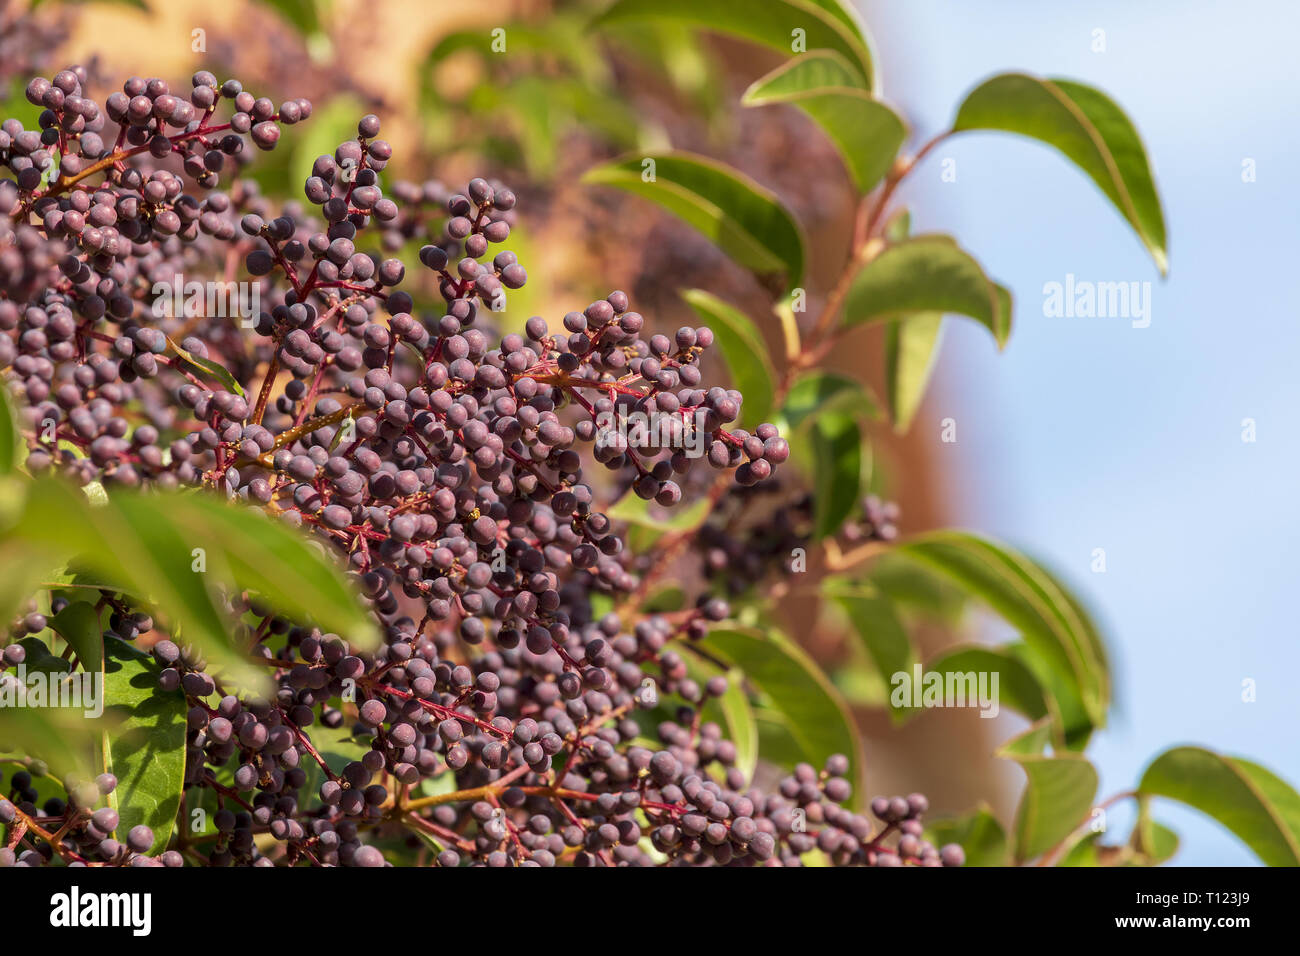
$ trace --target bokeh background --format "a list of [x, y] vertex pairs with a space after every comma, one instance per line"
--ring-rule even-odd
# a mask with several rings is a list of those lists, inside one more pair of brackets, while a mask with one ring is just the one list
[[[917, 231], [952, 231], [1016, 297], [1016, 330], [1000, 355], [982, 328], [950, 319], [934, 384], [907, 439], [877, 434], [883, 489], [902, 503], [904, 532], [953, 523], [1001, 537], [1055, 566], [1096, 611], [1110, 640], [1119, 693], [1111, 724], [1089, 751], [1102, 773], [1102, 795], [1131, 787], [1155, 752], [1184, 741], [1251, 756], [1292, 781], [1300, 778], [1300, 700], [1291, 685], [1300, 657], [1290, 611], [1300, 505], [1291, 487], [1300, 464], [1297, 297], [1297, 92], [1292, 75], [1300, 7], [1285, 0], [1065, 4], [1007, 0], [862, 0], [860, 10], [874, 38], [885, 98], [910, 120], [914, 146], [945, 127], [965, 92], [990, 73], [1016, 69], [1077, 79], [1108, 91], [1136, 122], [1155, 166], [1170, 235], [1171, 274], [1164, 282], [1125, 224], [1082, 175], [1049, 149], [1003, 136], [966, 133], [931, 156], [903, 189]], [[305, 94], [318, 105], [311, 123], [290, 131], [263, 173], [267, 188], [287, 188], [368, 109], [381, 114], [402, 175], [456, 180], [491, 172], [519, 185], [522, 224], [511, 237], [531, 276], [511, 310], [555, 316], [619, 286], [662, 328], [686, 321], [675, 289], [696, 285], [758, 313], [767, 294], [702, 239], [634, 200], [595, 199], [575, 182], [582, 169], [624, 148], [671, 145], [721, 157], [778, 191], [804, 223], [815, 222], [814, 278], [832, 278], [848, 235], [841, 165], [794, 110], [736, 110], [740, 91], [781, 58], [753, 47], [682, 32], [625, 37], [611, 63], [585, 52], [594, 42], [582, 28], [600, 0], [345, 0], [274, 3], [157, 0], [70, 5], [0, 0], [0, 80], [28, 65], [94, 61], [106, 81], [134, 73], [181, 79], [205, 67], [278, 100]], [[857, 697], [873, 791], [925, 790], [940, 811], [958, 812], [985, 798], [1008, 821], [1023, 774], [991, 754], [1022, 722], [932, 711], [900, 730]], [[1126, 319], [1044, 318], [1042, 286], [1070, 274], [1084, 280], [1152, 282], [1152, 325], [1135, 330]], [[1175, 864], [1248, 864], [1256, 861], [1230, 834], [1195, 813], [1164, 804], [1158, 814], [1184, 836]], [[498, 63], [441, 42], [459, 30], [484, 30], [511, 23], [512, 53]], [[843, 366], [878, 367], [878, 339], [863, 335], [834, 358]], [[821, 627], [795, 632], [825, 661], [842, 655], [843, 637]], [[939, 442], [939, 420], [957, 420], [957, 444]], [[784, 609], [791, 623], [808, 611], [792, 596]], [[940, 180], [943, 159], [956, 160], [956, 182]], [[1243, 419], [1254, 419], [1257, 441], [1242, 442]], [[1242, 701], [1244, 679], [1256, 681], [1256, 701]], [[1105, 573], [1092, 571], [1095, 548], [1105, 549]], [[1255, 181], [1242, 182], [1243, 160], [1254, 161]], [[924, 635], [928, 651], [954, 636]]]

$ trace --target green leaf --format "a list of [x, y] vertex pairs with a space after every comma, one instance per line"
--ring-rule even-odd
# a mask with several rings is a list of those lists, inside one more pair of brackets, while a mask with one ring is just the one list
[[966, 601], [965, 593], [947, 578], [892, 552], [882, 554], [872, 562], [866, 579], [892, 598], [896, 606], [901, 610], [954, 625], [958, 623]]
[[[903, 673], [910, 675], [917, 660], [916, 651], [888, 596], [867, 584], [848, 584], [833, 578], [828, 580], [824, 589], [825, 595], [843, 609], [885, 684], [890, 685], [894, 674]], [[910, 703], [896, 709], [891, 702], [891, 711], [897, 719], [910, 708]]]
[[756, 106], [783, 103], [798, 107], [817, 123], [836, 146], [859, 193], [869, 192], [889, 171], [906, 135], [904, 123], [894, 111], [857, 85], [852, 67], [841, 55], [829, 50], [816, 50], [799, 55], [753, 83], [741, 98], [743, 106]]
[[1185, 746], [1168, 750], [1158, 756], [1144, 772], [1138, 790], [1143, 797], [1162, 796], [1182, 802], [1212, 817], [1241, 839], [1265, 864], [1273, 866], [1300, 866], [1300, 795], [1291, 786], [1264, 767], [1241, 758], [1225, 756], [1200, 747]]
[[0, 381], [0, 476], [6, 476], [13, 473], [21, 459], [21, 437], [13, 401], [6, 382]]
[[1010, 862], [1010, 849], [1005, 831], [987, 804], [981, 803], [976, 809], [959, 817], [937, 820], [927, 826], [926, 839], [937, 847], [954, 842], [964, 849], [967, 866], [982, 867], [1007, 866]]
[[118, 777], [118, 785], [109, 796], [109, 805], [116, 808], [120, 817], [118, 833], [124, 834], [142, 823], [152, 829], [155, 839], [150, 852], [155, 854], [165, 848], [170, 838], [180, 804], [186, 753], [186, 700], [179, 691], [165, 692], [158, 687], [159, 668], [149, 657], [119, 639], [111, 636], [104, 638], [104, 692], [106, 717], [121, 722], [103, 731], [104, 769]]
[[857, 505], [861, 479], [862, 442], [859, 428], [854, 418], [841, 412], [823, 414], [814, 421], [810, 436], [815, 472], [813, 476], [814, 540], [820, 540], [835, 533]]
[[1046, 79], [1017, 73], [997, 75], [974, 89], [963, 102], [953, 123], [953, 130], [999, 130], [1031, 137], [1056, 148], [1079, 167], [1096, 184], [1130, 224], [1152, 256], [1162, 275], [1167, 272], [1167, 241], [1161, 204], [1145, 149], [1134, 126], [1118, 105], [1103, 93], [1091, 87], [1064, 79]]
[[1077, 754], [1058, 754], [1050, 757], [1039, 754], [1020, 753], [1004, 747], [999, 754], [1020, 764], [1028, 779], [1017, 810], [1015, 829], [1015, 858], [1019, 863], [1040, 856], [1060, 844], [1086, 821], [1091, 811], [1098, 784], [1098, 773], [1087, 759]]
[[1055, 715], [1054, 703], [1031, 670], [1009, 649], [970, 645], [946, 649], [938, 656], [925, 664], [925, 671], [941, 673], [986, 673], [998, 675], [997, 701], [1033, 721]]
[[260, 4], [277, 12], [304, 37], [321, 31], [321, 25], [315, 0], [257, 0]]
[[853, 69], [857, 85], [871, 90], [873, 82], [873, 69], [869, 52], [856, 22], [835, 0], [765, 0], [760, 5], [748, 0], [618, 0], [594, 22], [599, 25], [627, 20], [684, 21], [701, 28], [739, 36], [784, 52], [793, 52], [794, 30], [803, 30], [806, 50], [829, 49], [843, 56]]
[[[728, 629], [714, 629], [700, 642], [704, 648], [737, 668], [752, 685], [762, 692], [773, 708], [783, 714], [790, 733], [809, 762], [819, 769], [832, 754], [844, 754], [851, 762], [850, 781], [861, 782], [860, 744], [856, 728], [838, 691], [806, 652], [782, 636], [771, 631]], [[860, 795], [861, 786], [855, 786], [855, 795]]]
[[715, 343], [726, 363], [735, 386], [743, 395], [740, 424], [748, 430], [766, 421], [772, 408], [776, 375], [768, 358], [766, 345], [754, 323], [745, 315], [727, 303], [703, 290], [691, 289], [682, 293], [684, 299], [714, 333]]
[[906, 432], [920, 407], [930, 377], [937, 360], [941, 338], [943, 313], [923, 312], [889, 323], [886, 341], [886, 388], [892, 410], [895, 429], [900, 433]]
[[956, 313], [975, 319], [992, 332], [999, 347], [1004, 347], [1010, 333], [1010, 294], [989, 279], [978, 262], [960, 248], [946, 235], [922, 235], [891, 245], [864, 266], [853, 279], [846, 299], [844, 323], [849, 326], [895, 318], [907, 313], [922, 312]]
[[103, 650], [102, 641], [103, 633], [98, 614], [93, 605], [83, 601], [78, 601], [69, 604], [49, 621], [50, 627], [72, 646], [82, 667], [89, 672], [97, 672], [102, 668]]
[[[799, 286], [804, 268], [803, 238], [795, 219], [774, 194], [740, 172], [705, 157], [677, 150], [644, 155], [629, 154], [586, 171], [583, 183], [613, 186], [652, 200], [700, 231], [740, 264], [762, 275], [784, 273], [787, 290]], [[653, 160], [653, 178], [647, 164]]]
[[[208, 548], [208, 561], [224, 560], [229, 570], [228, 578], [243, 587], [259, 593], [280, 613], [317, 622], [323, 630], [336, 633], [363, 650], [373, 649], [378, 643], [378, 633], [337, 563], [323, 553], [316, 541], [255, 509], [223, 502], [214, 497], [194, 495], [168, 501], [168, 513], [177, 526], [188, 532], [192, 545]], [[133, 521], [143, 520], [159, 507], [156, 498], [119, 496], [118, 503]]]
[[710, 502], [705, 498], [689, 505], [665, 508], [641, 498], [630, 490], [605, 512], [610, 519], [623, 521], [636, 526], [663, 532], [690, 532], [703, 523], [710, 510]]
[[880, 408], [875, 398], [861, 383], [838, 373], [812, 370], [797, 378], [788, 393], [781, 410], [786, 426], [793, 431], [827, 413], [837, 412], [873, 420], [880, 418]]
[[27, 652], [24, 664], [28, 672], [38, 672], [50, 676], [62, 676], [68, 674], [71, 670], [71, 664], [67, 661], [52, 652], [46, 642], [34, 635], [20, 639], [17, 643]]
[[1104, 660], [1099, 660], [1088, 632], [1091, 626], [1081, 614], [1079, 604], [1036, 563], [1009, 548], [968, 533], [943, 530], [918, 537], [900, 546], [897, 551], [946, 576], [988, 605], [1021, 633], [1026, 644], [1046, 670], [1060, 678], [1056, 693], [1066, 736], [1103, 726], [1111, 688]]
[[702, 686], [713, 676], [726, 676], [728, 685], [727, 691], [720, 698], [708, 698], [702, 709], [702, 719], [715, 721], [724, 728], [726, 738], [736, 746], [736, 759], [734, 765], [748, 781], [752, 778], [759, 754], [759, 733], [752, 708], [744, 689], [745, 674], [738, 668], [724, 672], [712, 664], [694, 656], [686, 657], [689, 674]]
[[166, 341], [181, 359], [220, 381], [225, 389], [242, 397], [245, 393], [241, 385], [225, 367], [214, 361], [197, 356], [186, 350], [169, 338]]

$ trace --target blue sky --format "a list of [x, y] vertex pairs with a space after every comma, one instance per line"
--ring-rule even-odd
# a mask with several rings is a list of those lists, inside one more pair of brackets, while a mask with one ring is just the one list
[[[1300, 260], [1300, 188], [1296, 185], [1300, 91], [1295, 84], [1295, 37], [1300, 34], [1300, 4], [1281, 2], [1095, 2], [1079, 4], [985, 0], [863, 0], [862, 9], [875, 39], [885, 98], [909, 117], [915, 145], [947, 126], [964, 93], [989, 74], [1013, 69], [1076, 79], [1107, 91], [1137, 124], [1153, 162], [1170, 236], [1170, 276], [1163, 283], [1138, 239], [1091, 182], [1054, 151], [1026, 140], [993, 133], [967, 134], [948, 142], [922, 166], [904, 192], [917, 231], [951, 231], [1017, 298], [1011, 343], [1000, 356], [984, 328], [950, 318], [933, 394], [913, 427], [933, 435], [957, 493], [955, 520], [1023, 547], [1057, 567], [1095, 608], [1111, 640], [1119, 697], [1113, 722], [1092, 746], [1105, 794], [1133, 786], [1150, 757], [1171, 743], [1192, 742], [1254, 758], [1295, 783], [1300, 780], [1300, 643], [1293, 610], [1300, 523], [1300, 314], [1296, 263]], [[1126, 318], [1045, 318], [1043, 286], [1069, 274], [1081, 280], [1152, 282], [1151, 325], [1135, 329]], [[1184, 835], [1178, 864], [1251, 864], [1256, 858], [1230, 834], [1192, 811], [1162, 802], [1156, 815]], [[938, 444], [940, 418], [958, 420], [958, 444]], [[940, 182], [941, 164], [955, 158], [957, 182]], [[1106, 573], [1090, 570], [1094, 548], [1105, 548]], [[1245, 678], [1256, 681], [1257, 702], [1241, 701]], [[1242, 182], [1243, 159], [1254, 160], [1256, 182]], [[1245, 418], [1255, 421], [1256, 442], [1242, 442]], [[1092, 52], [1097, 30], [1104, 30], [1105, 52]]]

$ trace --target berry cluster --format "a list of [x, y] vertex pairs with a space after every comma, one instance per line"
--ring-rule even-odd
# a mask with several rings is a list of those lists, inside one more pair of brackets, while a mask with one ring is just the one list
[[[316, 160], [300, 201], [276, 205], [243, 179], [218, 192], [219, 179], [278, 142], [282, 128], [310, 117], [306, 99], [275, 103], [201, 71], [183, 96], [159, 79], [130, 79], [101, 105], [85, 94], [86, 73], [76, 67], [27, 85], [27, 98], [44, 109], [37, 131], [6, 120], [0, 132], [0, 163], [15, 175], [0, 182], [0, 360], [19, 399], [30, 472], [117, 487], [196, 487], [268, 510], [332, 547], [356, 581], [384, 636], [379, 650], [361, 653], [344, 638], [283, 617], [248, 595], [228, 595], [230, 611], [246, 620], [234, 638], [274, 676], [276, 692], [267, 700], [225, 686], [196, 648], [174, 640], [122, 595], [104, 592], [114, 634], [152, 648], [162, 689], [187, 698], [186, 800], [216, 799], [216, 840], [184, 848], [192, 860], [217, 865], [384, 865], [383, 840], [416, 830], [440, 844], [439, 865], [794, 863], [815, 845], [836, 863], [880, 863], [885, 832], [840, 806], [850, 795], [846, 758], [834, 758], [821, 773], [802, 766], [771, 795], [751, 790], [735, 766], [735, 748], [701, 712], [726, 679], [693, 680], [691, 644], [730, 612], [724, 600], [704, 598], [684, 611], [632, 619], [593, 610], [597, 593], [625, 599], [639, 583], [621, 531], [597, 503], [625, 490], [668, 507], [683, 500], [681, 480], [700, 465], [732, 472], [742, 489], [770, 479], [790, 453], [774, 425], [732, 431], [744, 397], [703, 381], [699, 359], [714, 341], [707, 326], [653, 335], [621, 291], [562, 317], [562, 332], [538, 317], [502, 336], [491, 323], [528, 274], [507, 249], [517, 196], [501, 183], [474, 178], [462, 192], [381, 179], [393, 152], [373, 114], [360, 119], [356, 137]], [[153, 834], [134, 831], [117, 844], [114, 819], [81, 793], [38, 809], [19, 779], [1, 812], [62, 835], [25, 864], [56, 852], [67, 861], [174, 865], [178, 851], [148, 856]], [[357, 757], [332, 767], [312, 741], [313, 728], [351, 728]], [[665, 422], [667, 441], [646, 442], [601, 423], [633, 412]], [[662, 694], [680, 701], [675, 720], [642, 727]], [[48, 622], [34, 611], [15, 625], [14, 634], [40, 634]], [[418, 270], [383, 252], [418, 244]], [[933, 852], [901, 848], [896, 852], [911, 862], [932, 862]], [[190, 308], [190, 282], [201, 276], [200, 307]], [[445, 792], [417, 796], [433, 780], [451, 784]], [[21, 664], [22, 647], [9, 645], [3, 662]]]
[[[811, 546], [813, 531], [813, 496], [799, 489], [792, 494], [779, 480], [737, 490], [704, 524], [693, 541], [704, 575], [716, 587], [732, 597], [747, 593], [775, 577], [789, 574], [793, 557]], [[847, 517], [838, 533], [838, 539], [849, 546], [896, 540], [899, 505], [869, 494], [860, 501], [857, 513]]]

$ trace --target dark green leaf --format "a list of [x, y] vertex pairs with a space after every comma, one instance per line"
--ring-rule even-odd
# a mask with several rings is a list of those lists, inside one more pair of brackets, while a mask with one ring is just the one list
[[1167, 271], [1167, 246], [1164, 218], [1149, 161], [1137, 131], [1118, 105], [1103, 93], [1085, 85], [1062, 79], [1045, 79], [1018, 73], [994, 76], [972, 91], [960, 106], [953, 130], [999, 130], [1031, 137], [1056, 148], [1088, 175], [1121, 213], [1150, 252], [1162, 274]]
[[987, 277], [979, 263], [946, 236], [922, 235], [887, 247], [860, 270], [853, 280], [846, 300], [844, 323], [850, 325], [898, 318], [906, 314], [920, 312], [955, 313], [973, 318], [991, 331], [1000, 348], [1004, 346], [1010, 333], [1010, 295]]
[[1241, 758], [1223, 756], [1201, 747], [1175, 747], [1159, 755], [1143, 774], [1138, 790], [1143, 797], [1160, 796], [1180, 801], [1212, 817], [1240, 838], [1265, 864], [1273, 866], [1300, 866], [1300, 796], [1291, 786], [1264, 767]]
[[732, 306], [703, 290], [692, 289], [684, 292], [683, 297], [700, 318], [714, 333], [716, 346], [725, 360], [735, 386], [743, 395], [740, 424], [748, 430], [768, 420], [775, 391], [775, 376], [763, 338], [751, 320]]
[[854, 417], [838, 412], [823, 414], [815, 420], [810, 435], [815, 471], [813, 475], [814, 539], [819, 540], [835, 533], [858, 504], [861, 478], [861, 434]]
[[72, 646], [82, 667], [89, 672], [97, 672], [101, 669], [103, 654], [102, 640], [103, 633], [98, 614], [93, 605], [83, 601], [78, 601], [69, 604], [49, 621], [50, 627]]
[[[654, 201], [696, 228], [742, 265], [762, 275], [784, 273], [787, 289], [800, 285], [804, 266], [803, 239], [796, 221], [774, 194], [738, 171], [705, 157], [683, 152], [660, 152], [643, 156], [630, 154], [587, 171], [582, 178], [584, 183], [614, 186]], [[642, 165], [653, 160], [653, 179], [648, 165]]]
[[115, 725], [103, 730], [104, 769], [118, 777], [118, 785], [108, 798], [121, 817], [117, 833], [124, 835], [134, 826], [144, 824], [151, 828], [156, 839], [150, 852], [157, 853], [168, 844], [179, 808], [184, 777], [186, 729], [186, 700], [179, 691], [165, 692], [158, 687], [159, 668], [148, 656], [111, 635], [105, 638], [104, 682], [105, 716]]
[[903, 122], [893, 111], [857, 85], [852, 66], [840, 55], [829, 50], [816, 50], [797, 56], [752, 84], [741, 99], [745, 106], [759, 106], [778, 103], [794, 105], [809, 115], [836, 145], [857, 189], [863, 193], [870, 191], [889, 171], [906, 134]]

